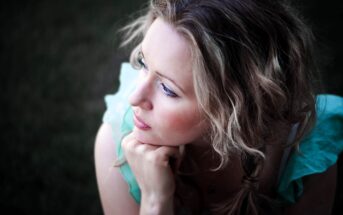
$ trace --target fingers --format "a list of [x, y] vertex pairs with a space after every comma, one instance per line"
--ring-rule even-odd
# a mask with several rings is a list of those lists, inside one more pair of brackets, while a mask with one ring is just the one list
[[160, 154], [164, 156], [165, 156], [165, 158], [169, 159], [169, 157], [173, 157], [173, 158], [177, 159], [181, 156], [180, 155], [179, 147], [162, 146], [156, 149], [156, 153]]
[[135, 137], [133, 133], [132, 132], [123, 137], [123, 138], [121, 142], [123, 148], [123, 144], [124, 145], [136, 139], [135, 138]]
[[142, 163], [145, 160], [151, 163], [164, 166], [166, 167], [170, 165], [174, 169], [178, 169], [181, 162], [181, 156], [183, 153], [183, 147], [165, 146], [159, 146], [142, 143], [136, 140], [133, 134], [131, 133], [124, 138], [121, 144], [125, 155], [129, 162], [135, 160], [141, 160]]

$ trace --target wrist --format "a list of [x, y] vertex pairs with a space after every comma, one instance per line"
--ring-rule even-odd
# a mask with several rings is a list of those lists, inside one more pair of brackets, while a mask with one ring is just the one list
[[162, 215], [173, 214], [173, 196], [169, 197], [166, 197], [158, 195], [146, 195], [142, 194], [141, 208], [141, 212], [140, 215]]

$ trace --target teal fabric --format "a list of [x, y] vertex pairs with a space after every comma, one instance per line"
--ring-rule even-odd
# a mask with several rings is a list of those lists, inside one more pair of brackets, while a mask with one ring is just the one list
[[[116, 143], [116, 154], [118, 159], [120, 160], [124, 159], [122, 150], [121, 145], [121, 141], [123, 137], [133, 129], [133, 123], [132, 121], [133, 113], [128, 102], [128, 98], [131, 93], [134, 89], [138, 75], [138, 72], [132, 68], [130, 64], [124, 62], [121, 66], [120, 79], [119, 77], [120, 84], [119, 88], [116, 94], [112, 95], [105, 95], [105, 101], [107, 109], [103, 117], [103, 123], [109, 123], [113, 129], [114, 137], [113, 137]], [[133, 174], [128, 164], [125, 163], [120, 167], [120, 171], [124, 179], [128, 184], [130, 193], [137, 203], [140, 203], [141, 195], [139, 187]], [[118, 135], [118, 130], [120, 131]]]
[[303, 192], [303, 186], [302, 179], [304, 176], [323, 172], [336, 163], [339, 155], [343, 149], [343, 98], [332, 95], [318, 95], [316, 104], [317, 116], [317, 120], [315, 126], [309, 134], [301, 141], [299, 152], [293, 152], [290, 156], [280, 181], [278, 192], [280, 199], [286, 203], [291, 204], [296, 202]]
[[[293, 152], [290, 156], [281, 178], [278, 189], [279, 198], [286, 203], [294, 203], [301, 196], [303, 189], [302, 178], [307, 175], [323, 172], [336, 162], [339, 154], [343, 149], [343, 98], [332, 95], [319, 95], [317, 98], [317, 110], [318, 118], [315, 126], [311, 133], [300, 142], [300, 153]], [[104, 96], [107, 108], [102, 121], [111, 124], [114, 133], [121, 132], [113, 137], [116, 143], [116, 154], [119, 159], [123, 159], [123, 153], [121, 147], [121, 141], [123, 137], [133, 129], [133, 113], [128, 102], [128, 97], [135, 87], [138, 76], [137, 71], [132, 68], [128, 63], [123, 63], [121, 68], [120, 79], [120, 87], [116, 94]], [[121, 174], [128, 184], [130, 193], [137, 203], [140, 203], [141, 197], [140, 189], [128, 164], [126, 163], [120, 167]]]

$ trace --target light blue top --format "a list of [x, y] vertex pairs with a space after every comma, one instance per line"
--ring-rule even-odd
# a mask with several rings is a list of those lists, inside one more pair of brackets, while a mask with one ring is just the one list
[[[303, 192], [303, 187], [302, 178], [307, 175], [323, 172], [336, 163], [339, 154], [343, 149], [343, 98], [332, 95], [318, 95], [316, 108], [318, 117], [315, 126], [309, 135], [308, 135], [300, 142], [300, 152], [292, 152], [289, 157], [279, 181], [278, 192], [279, 198], [286, 203], [295, 203]], [[113, 131], [116, 144], [116, 152], [118, 159], [123, 158], [123, 153], [121, 147], [121, 138], [133, 130], [133, 113], [127, 100], [128, 97], [135, 87], [138, 75], [137, 71], [132, 68], [129, 63], [123, 63], [121, 68], [120, 79], [120, 87], [116, 94], [104, 96], [107, 108], [102, 121], [111, 124]], [[128, 184], [130, 193], [137, 203], [140, 203], [141, 195], [139, 187], [128, 164], [126, 163], [120, 167], [121, 173]], [[118, 133], [119, 127], [121, 131]]]

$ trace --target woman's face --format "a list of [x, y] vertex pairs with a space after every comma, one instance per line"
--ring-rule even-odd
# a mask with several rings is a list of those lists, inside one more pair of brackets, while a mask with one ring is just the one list
[[188, 42], [170, 25], [161, 19], [158, 18], [153, 22], [146, 35], [142, 43], [139, 62], [142, 66], [138, 86], [129, 99], [134, 111], [134, 122], [135, 126], [133, 132], [137, 139], [141, 142], [156, 145], [178, 146], [180, 145], [197, 142], [202, 139], [206, 129], [206, 124], [204, 119], [200, 113], [196, 99], [193, 84], [191, 51]]

